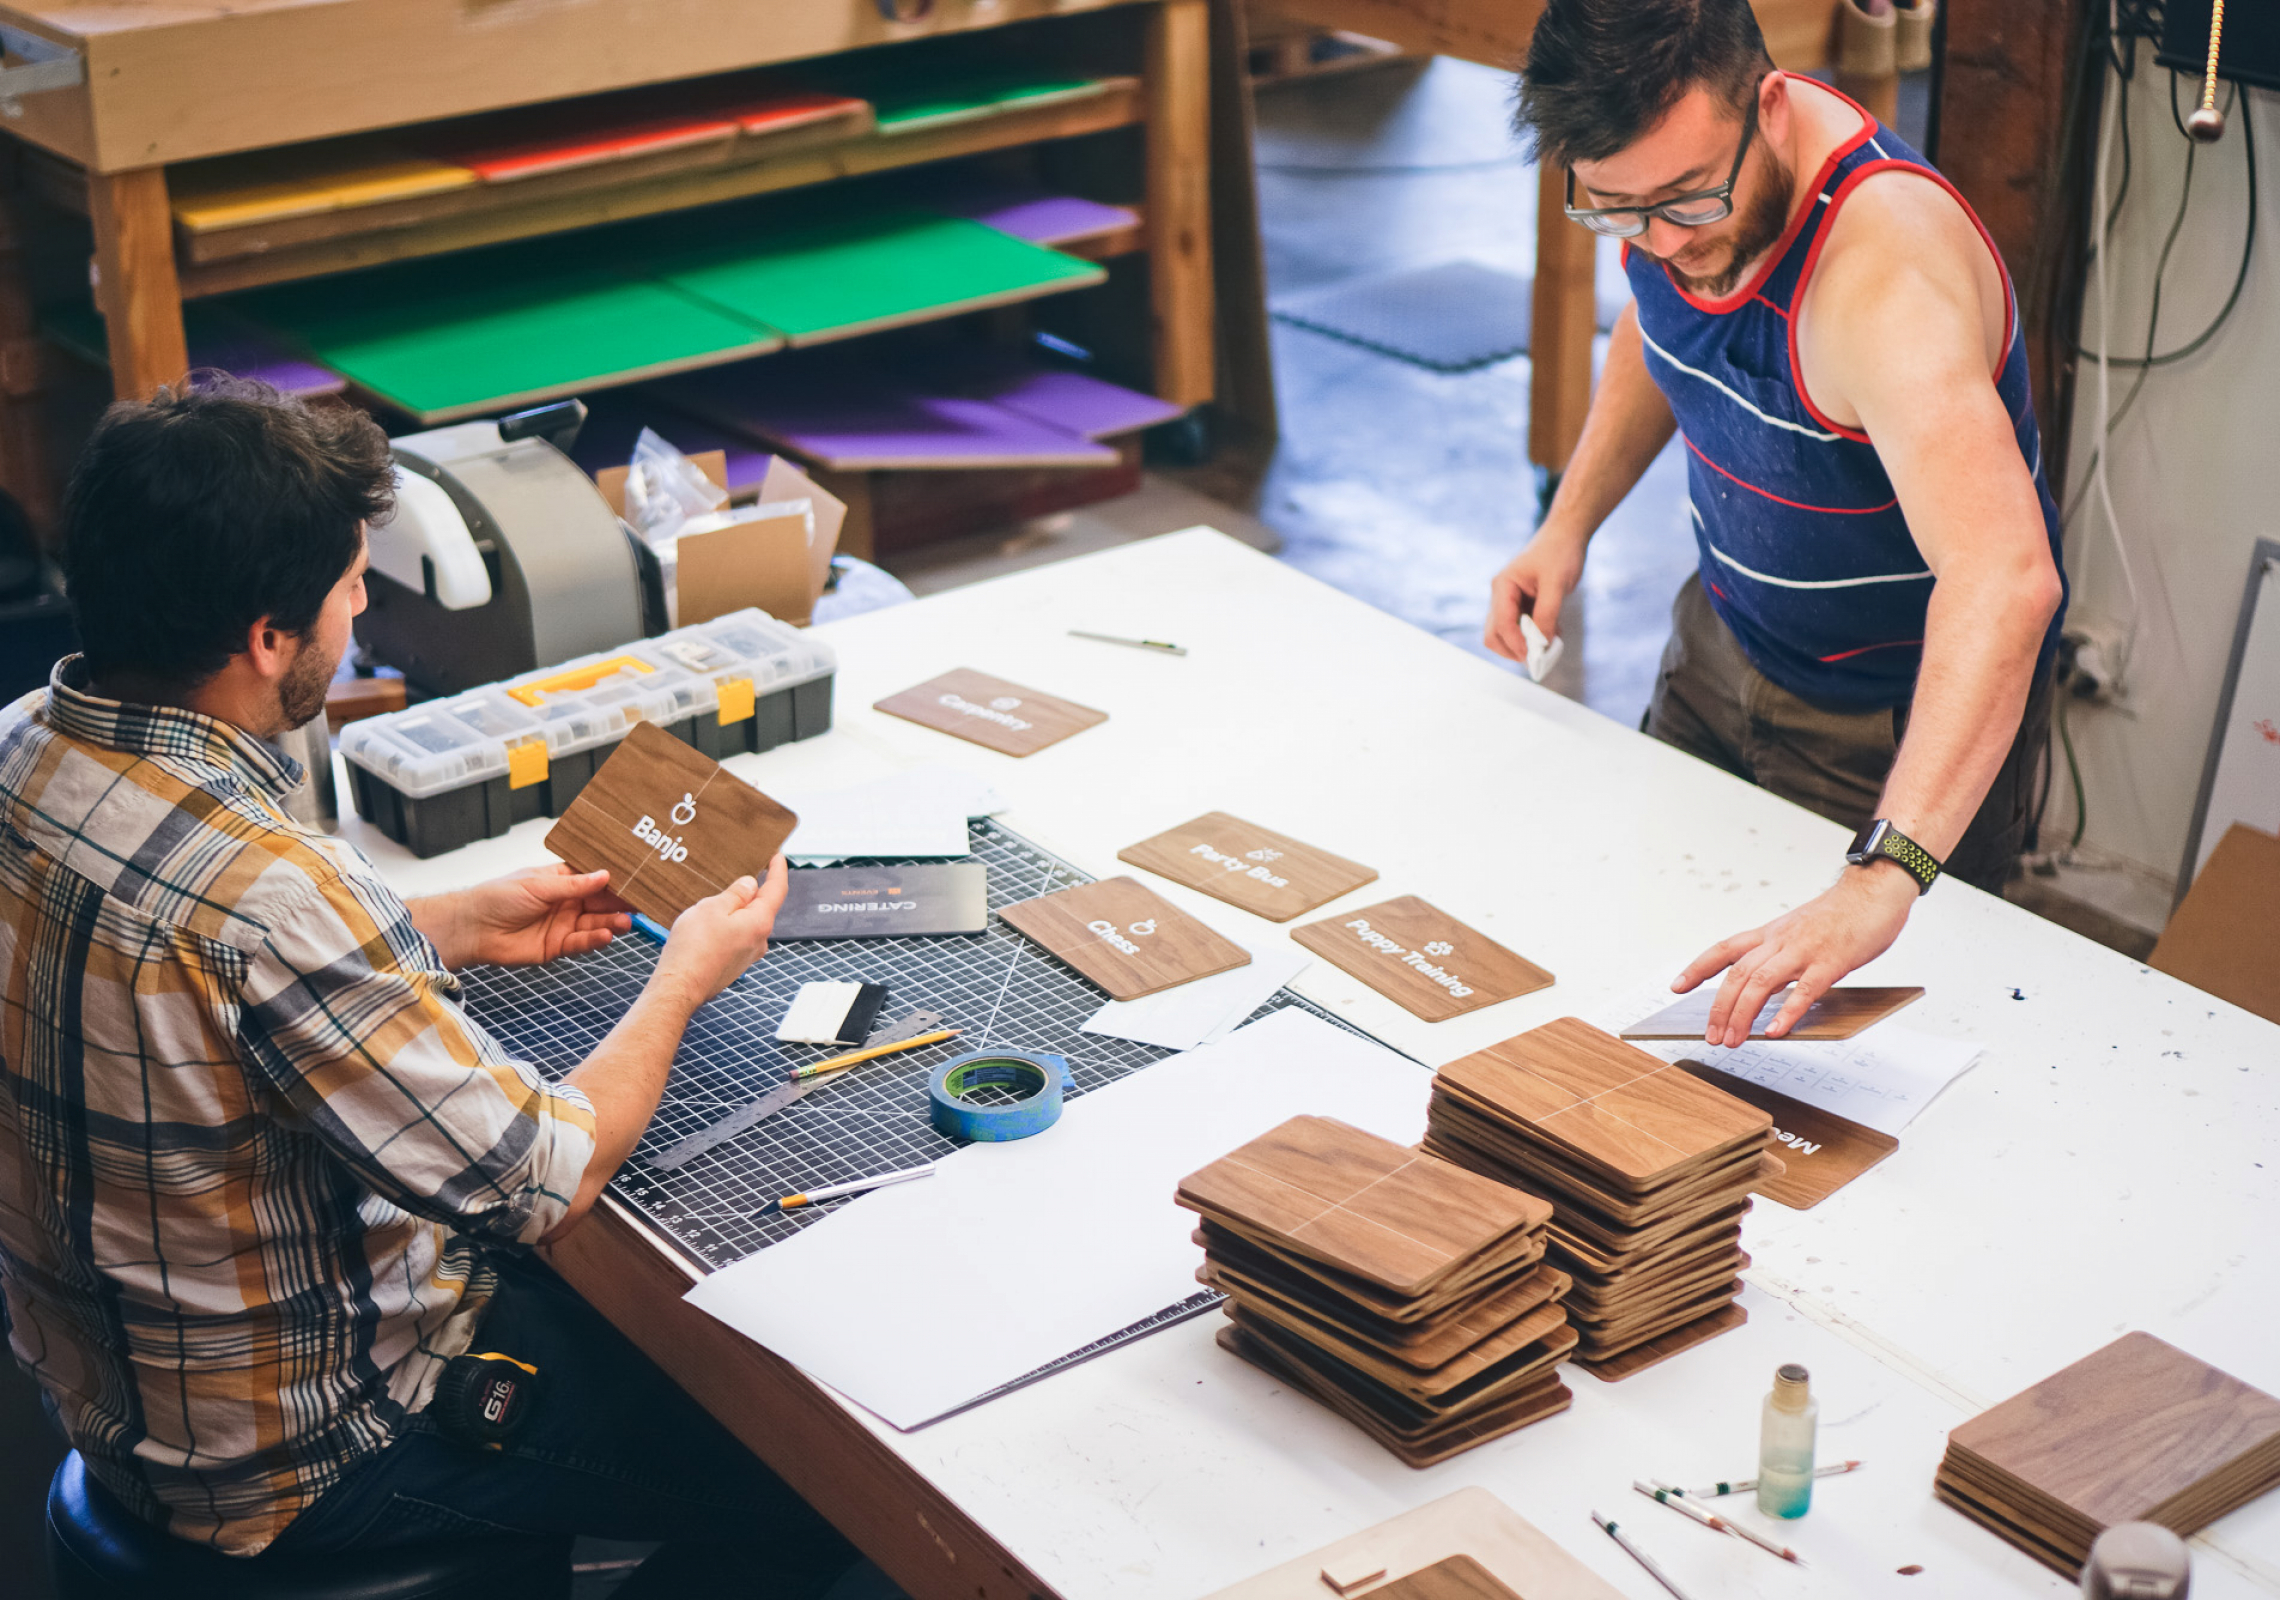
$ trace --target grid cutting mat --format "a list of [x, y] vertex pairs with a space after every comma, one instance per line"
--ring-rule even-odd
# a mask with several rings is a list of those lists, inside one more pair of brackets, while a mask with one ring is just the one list
[[[704, 1269], [717, 1270], [806, 1226], [831, 1208], [780, 1214], [773, 1205], [783, 1195], [934, 1160], [960, 1147], [929, 1124], [927, 1082], [934, 1067], [960, 1053], [991, 1048], [1065, 1055], [1079, 1096], [1177, 1052], [1080, 1030], [1107, 997], [1098, 988], [1045, 955], [994, 917], [982, 935], [776, 943], [769, 954], [696, 1015], [681, 1047], [659, 1112], [612, 1188]], [[464, 1006], [507, 1050], [557, 1078], [584, 1059], [625, 1012], [655, 967], [658, 950], [643, 939], [621, 938], [597, 952], [540, 967], [467, 969]], [[778, 1043], [773, 1032], [801, 982], [847, 980], [883, 983], [891, 990], [883, 1023], [918, 1009], [937, 1012], [963, 1037], [862, 1065], [674, 1170], [656, 1170], [644, 1162], [785, 1082], [789, 1069], [839, 1053], [839, 1047]], [[983, 820], [972, 825], [972, 855], [988, 867], [990, 911], [1091, 879], [1009, 830]], [[1279, 991], [1258, 1014], [1294, 1004], [1343, 1028], [1349, 1026], [1287, 991]]]

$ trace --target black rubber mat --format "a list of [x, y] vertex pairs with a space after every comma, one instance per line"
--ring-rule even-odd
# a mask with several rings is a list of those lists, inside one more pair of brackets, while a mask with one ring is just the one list
[[1532, 280], [1468, 259], [1358, 277], [1276, 298], [1271, 308], [1276, 319], [1440, 372], [1463, 372], [1525, 353], [1529, 345]]

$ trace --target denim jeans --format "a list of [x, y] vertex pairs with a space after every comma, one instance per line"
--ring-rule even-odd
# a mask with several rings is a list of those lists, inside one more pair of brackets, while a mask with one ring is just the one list
[[[442, 1437], [423, 1413], [384, 1451], [360, 1464], [285, 1529], [273, 1550], [308, 1555], [509, 1532], [577, 1534], [665, 1543], [617, 1592], [620, 1599], [762, 1595], [767, 1600], [818, 1600], [859, 1561], [853, 1546], [548, 1269], [519, 1255], [502, 1262], [499, 1288], [473, 1346], [510, 1355], [539, 1368], [546, 1387], [534, 1415], [517, 1441], [499, 1452], [465, 1446]], [[895, 1593], [874, 1568], [873, 1592]]]

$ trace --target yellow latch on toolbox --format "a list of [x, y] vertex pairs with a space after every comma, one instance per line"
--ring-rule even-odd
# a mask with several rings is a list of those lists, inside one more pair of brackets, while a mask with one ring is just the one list
[[510, 745], [507, 749], [507, 767], [510, 789], [521, 789], [545, 782], [549, 774], [549, 759], [548, 748], [543, 738], [532, 738]]
[[717, 684], [718, 724], [725, 726], [751, 718], [755, 712], [755, 686], [750, 678], [736, 677]]
[[535, 707], [543, 705], [547, 695], [586, 690], [622, 671], [651, 674], [656, 668], [634, 656], [623, 655], [569, 670], [547, 678], [513, 686], [507, 692], [523, 705]]

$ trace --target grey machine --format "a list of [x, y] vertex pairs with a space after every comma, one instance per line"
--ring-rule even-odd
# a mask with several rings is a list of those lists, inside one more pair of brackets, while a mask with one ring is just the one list
[[642, 578], [631, 536], [589, 478], [565, 454], [586, 412], [573, 400], [500, 419], [464, 423], [394, 439], [398, 506], [389, 521], [368, 529], [367, 609], [356, 619], [355, 634], [369, 659], [400, 669], [410, 686], [429, 695], [450, 694], [585, 654], [608, 649], [645, 636]]
[[2168, 1528], [2150, 1522], [2128, 1522], [2105, 1528], [2093, 1543], [2080, 1581], [2085, 1600], [2187, 1600], [2190, 1592], [2190, 1557], [2185, 1543]]

